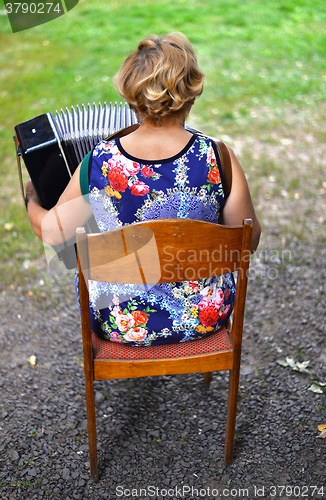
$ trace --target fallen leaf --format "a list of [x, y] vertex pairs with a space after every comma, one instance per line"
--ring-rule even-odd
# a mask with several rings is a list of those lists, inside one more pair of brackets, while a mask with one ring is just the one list
[[284, 360], [277, 360], [278, 364], [284, 367], [289, 367], [294, 370], [296, 371], [303, 372], [308, 372], [307, 367], [310, 363], [310, 361], [298, 362], [297, 362], [292, 358], [288, 358], [288, 357]]
[[296, 363], [296, 368], [297, 366], [298, 371], [302, 372], [306, 372], [307, 371], [306, 369], [309, 364], [310, 364], [310, 361], [306, 361], [301, 363], [299, 362]]
[[31, 264], [31, 263], [30, 259], [25, 259], [23, 262], [22, 267], [26, 270], [28, 270], [30, 268]]
[[30, 356], [30, 358], [28, 358], [28, 361], [33, 369], [34, 369], [36, 362], [36, 357], [37, 356], [34, 355]]
[[326, 432], [326, 424], [322, 424], [318, 426], [318, 430], [321, 432]]
[[326, 432], [321, 432], [321, 434], [315, 437], [317, 438], [321, 438], [325, 439], [326, 437]]
[[319, 385], [318, 385], [314, 383], [307, 389], [310, 391], [316, 393], [323, 393], [323, 392]]

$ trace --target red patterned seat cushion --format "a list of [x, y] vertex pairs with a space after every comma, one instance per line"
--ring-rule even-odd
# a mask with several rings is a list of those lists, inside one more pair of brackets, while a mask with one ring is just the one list
[[114, 342], [108, 340], [104, 340], [92, 332], [92, 336], [94, 359], [124, 359], [128, 360], [131, 359], [135, 360], [144, 359], [157, 359], [189, 356], [220, 351], [231, 350], [232, 348], [226, 326], [222, 326], [220, 329], [206, 337], [201, 339], [178, 343], [145, 347], [136, 347]]

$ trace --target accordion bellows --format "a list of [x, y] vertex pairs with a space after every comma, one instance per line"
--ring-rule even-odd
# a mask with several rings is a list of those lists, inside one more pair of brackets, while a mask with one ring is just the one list
[[60, 112], [43, 114], [20, 124], [15, 127], [19, 146], [18, 154], [22, 156], [37, 193], [44, 208], [49, 209], [53, 207], [64, 190], [75, 170], [84, 157], [96, 144], [119, 130], [134, 124], [138, 122], [136, 114], [130, 109], [126, 103], [103, 105], [94, 103], [93, 106], [90, 105], [68, 109]]
[[76, 112], [73, 106], [70, 113], [67, 107], [65, 114], [62, 109], [60, 116], [57, 111], [55, 119], [51, 112], [51, 116], [59, 133], [63, 139], [64, 144], [73, 146], [73, 155], [67, 147], [67, 153], [71, 155], [71, 161], [74, 162], [74, 154], [79, 164], [87, 153], [99, 142], [119, 130], [129, 126], [137, 122], [136, 114], [125, 104], [120, 103], [113, 106], [111, 102], [109, 106], [104, 102], [104, 107], [99, 103], [98, 108], [94, 102], [93, 108], [88, 103], [87, 110], [83, 104], [81, 110], [78, 105]]

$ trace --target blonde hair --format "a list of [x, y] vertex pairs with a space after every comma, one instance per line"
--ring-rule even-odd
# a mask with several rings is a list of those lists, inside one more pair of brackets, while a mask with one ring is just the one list
[[188, 39], [181, 33], [172, 33], [161, 37], [154, 35], [149, 36], [139, 43], [137, 50], [128, 56], [114, 79], [116, 88], [120, 94], [129, 104], [132, 109], [144, 119], [156, 124], [160, 124], [165, 120], [178, 118], [185, 119], [193, 102], [202, 93], [204, 75], [199, 68], [195, 53]]

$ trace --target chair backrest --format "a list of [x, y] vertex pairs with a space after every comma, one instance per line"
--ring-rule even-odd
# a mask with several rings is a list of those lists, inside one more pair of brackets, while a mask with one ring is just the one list
[[92, 280], [119, 283], [145, 283], [149, 284], [178, 281], [189, 281], [228, 273], [249, 266], [251, 237], [251, 220], [245, 220], [243, 226], [225, 226], [189, 219], [161, 219], [132, 224], [104, 233], [86, 235], [84, 228], [77, 228], [77, 243], [81, 265], [85, 278]]
[[[90, 280], [118, 283], [152, 284], [166, 282], [190, 281], [238, 271], [232, 332], [242, 330], [251, 249], [252, 220], [245, 220], [242, 226], [226, 226], [190, 219], [159, 219], [128, 225], [108, 232], [88, 235], [84, 228], [78, 228], [76, 233], [79, 273], [83, 275], [86, 283]], [[231, 332], [231, 340], [236, 342]]]

